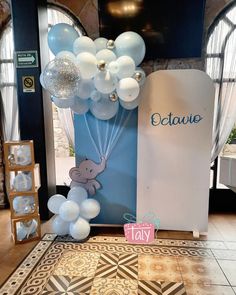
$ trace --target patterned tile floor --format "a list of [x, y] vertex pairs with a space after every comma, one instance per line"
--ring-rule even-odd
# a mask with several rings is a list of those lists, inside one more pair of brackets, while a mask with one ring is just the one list
[[68, 237], [55, 239], [55, 235], [46, 235], [44, 238], [23, 262], [0, 290], [0, 295], [52, 294], [85, 295], [145, 295], [149, 294], [180, 295], [184, 294], [193, 295], [236, 295], [236, 245], [219, 242], [158, 239], [151, 245], [130, 245], [121, 237], [93, 237], [84, 243], [77, 243]]

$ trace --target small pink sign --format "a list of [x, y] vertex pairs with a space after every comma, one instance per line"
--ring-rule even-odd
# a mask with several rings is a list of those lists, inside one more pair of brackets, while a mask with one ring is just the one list
[[128, 242], [138, 244], [151, 243], [154, 239], [154, 224], [150, 223], [128, 223], [124, 225], [124, 228], [125, 236]]

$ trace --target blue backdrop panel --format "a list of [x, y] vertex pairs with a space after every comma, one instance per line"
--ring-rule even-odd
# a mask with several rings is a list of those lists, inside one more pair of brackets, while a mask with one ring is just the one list
[[[107, 161], [106, 169], [96, 178], [102, 185], [102, 189], [98, 190], [94, 198], [98, 200], [101, 205], [101, 211], [98, 217], [92, 220], [91, 223], [112, 224], [124, 224], [123, 213], [127, 212], [136, 215], [136, 189], [137, 157], [137, 110], [133, 110], [131, 113], [120, 108], [117, 118], [106, 121], [98, 120], [88, 112], [85, 116], [75, 115], [75, 143], [76, 161], [77, 165], [86, 158], [100, 163], [100, 156], [95, 147], [104, 153], [110, 150], [110, 155]], [[111, 139], [117, 139], [114, 143], [114, 148], [107, 149], [107, 145], [111, 147]], [[92, 142], [91, 135], [95, 142], [95, 146]], [[88, 134], [90, 129], [91, 136]]]

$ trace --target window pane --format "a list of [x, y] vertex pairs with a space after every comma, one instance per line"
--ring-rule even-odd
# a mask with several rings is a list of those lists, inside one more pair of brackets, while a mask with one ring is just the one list
[[206, 61], [206, 71], [209, 76], [214, 80], [216, 79], [220, 79], [220, 73], [221, 59], [219, 58], [207, 58]]
[[0, 46], [0, 59], [13, 59], [13, 50], [14, 52], [13, 38], [12, 25], [10, 24], [4, 31], [4, 32], [1, 39]]
[[236, 23], [236, 7], [234, 7], [226, 14], [227, 18], [229, 18], [235, 25]]
[[222, 49], [222, 45], [224, 41], [226, 36], [230, 29], [229, 25], [223, 20], [222, 19], [214, 29], [209, 39], [207, 46], [207, 52], [208, 54], [215, 53], [220, 53]]
[[79, 34], [79, 36], [82, 36], [82, 31], [78, 26], [74, 25], [74, 21], [67, 15], [59, 11], [54, 9], [48, 8], [48, 22], [49, 26], [56, 25], [54, 24], [61, 23], [66, 23], [70, 25], [73, 25], [76, 30]]
[[1, 79], [0, 83], [2, 84], [3, 83], [14, 83], [14, 67], [13, 63], [2, 63], [0, 69], [1, 75]]
[[231, 78], [235, 79], [236, 77], [236, 37], [236, 30], [234, 30], [232, 34], [230, 36], [227, 42], [225, 50], [224, 72], [224, 78]]

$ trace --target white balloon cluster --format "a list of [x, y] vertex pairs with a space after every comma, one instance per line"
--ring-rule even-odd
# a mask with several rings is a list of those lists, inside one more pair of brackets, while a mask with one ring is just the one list
[[118, 110], [120, 105], [124, 108], [130, 110], [136, 108], [140, 101], [140, 88], [144, 84], [145, 78], [145, 73], [141, 68], [137, 67], [142, 61], [145, 55], [145, 45], [144, 41], [140, 35], [131, 31], [125, 32], [119, 35], [114, 41], [101, 37], [93, 40], [86, 36], [75, 37], [77, 33], [73, 28], [66, 24], [57, 24], [51, 28], [48, 34], [48, 46], [55, 55], [55, 59], [50, 62], [41, 74], [40, 79], [42, 86], [52, 94], [52, 101], [60, 108], [70, 108], [76, 113], [83, 114], [90, 110], [93, 115], [99, 119], [107, 120], [115, 116]]
[[89, 223], [90, 219], [95, 218], [99, 214], [100, 210], [100, 205], [98, 201], [94, 199], [88, 197], [87, 191], [83, 188], [79, 186], [75, 187], [71, 188], [66, 198], [62, 195], [58, 194], [51, 196], [48, 201], [48, 208], [52, 213], [56, 214], [53, 220], [52, 224], [53, 232], [59, 235], [65, 235], [70, 234], [73, 238], [77, 240], [81, 240], [86, 239], [90, 232], [90, 225]]

